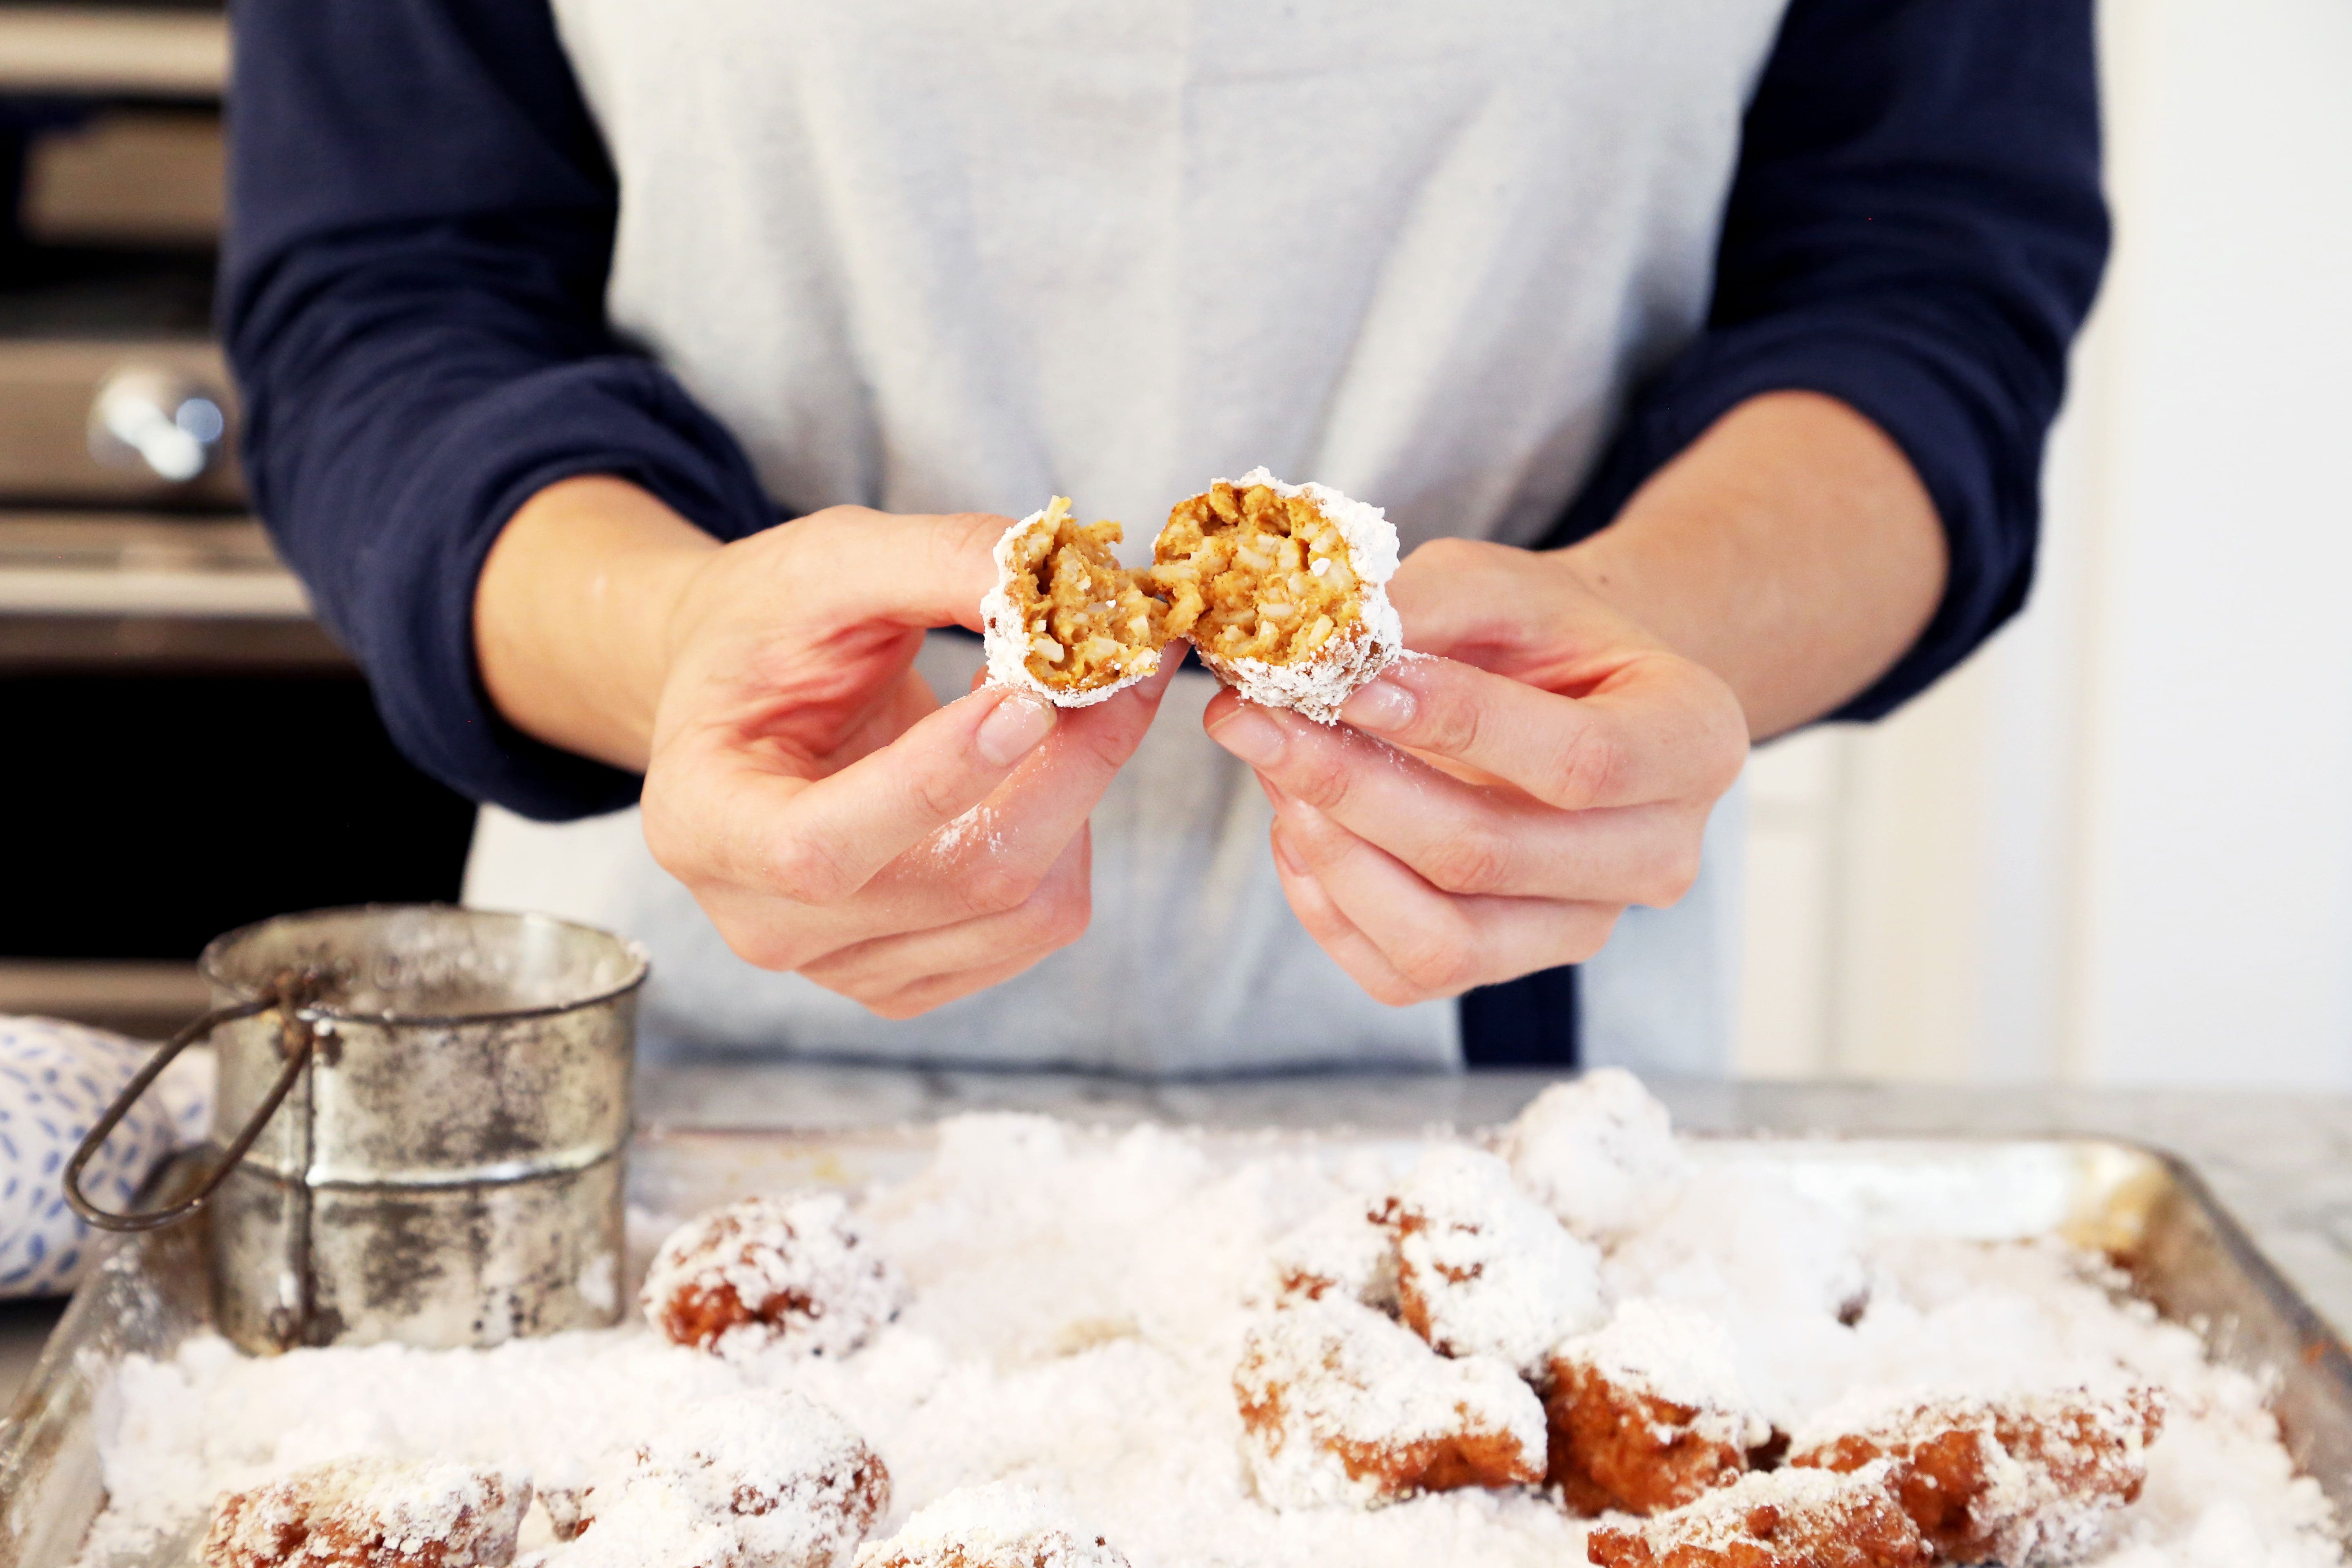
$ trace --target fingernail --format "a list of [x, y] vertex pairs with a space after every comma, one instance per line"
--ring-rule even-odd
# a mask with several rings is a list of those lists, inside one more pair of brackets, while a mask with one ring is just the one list
[[982, 721], [975, 736], [975, 748], [983, 760], [994, 766], [1009, 765], [1035, 747], [1053, 731], [1056, 710], [1048, 703], [1017, 691], [1006, 694]]
[[1211, 731], [1213, 739], [1232, 754], [1255, 767], [1269, 767], [1279, 762], [1286, 747], [1286, 737], [1278, 723], [1244, 705]]
[[1403, 728], [1412, 721], [1417, 710], [1417, 700], [1412, 693], [1388, 679], [1377, 679], [1354, 692], [1342, 707], [1341, 719], [1353, 727], [1377, 732], [1391, 731]]

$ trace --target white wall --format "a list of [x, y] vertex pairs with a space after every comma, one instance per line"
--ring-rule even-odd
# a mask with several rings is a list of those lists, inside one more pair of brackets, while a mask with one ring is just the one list
[[2053, 448], [2043, 567], [2032, 607], [1968, 667], [1885, 725], [1803, 736], [1759, 754], [1755, 768], [1741, 1064], [1751, 1070], [1990, 1079], [2264, 1083], [2352, 1088], [2352, 483], [2343, 474], [2352, 430], [2352, 7], [2338, 0], [2112, 0], [2101, 17], [2117, 251]]

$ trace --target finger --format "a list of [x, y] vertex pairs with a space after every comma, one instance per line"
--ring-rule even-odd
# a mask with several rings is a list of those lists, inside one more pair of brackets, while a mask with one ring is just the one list
[[1379, 950], [1346, 918], [1328, 893], [1286, 849], [1277, 826], [1274, 838], [1274, 851], [1279, 879], [1291, 909], [1303, 926], [1330, 957], [1370, 995], [1387, 1005], [1402, 1006], [1432, 998], [1399, 974]]
[[[1360, 733], [1267, 715], [1284, 732], [1277, 761], [1257, 775], [1274, 794], [1314, 805], [1359, 837], [1394, 856], [1442, 892], [1667, 905], [1678, 900], [1695, 879], [1706, 816], [1704, 805], [1683, 802], [1569, 813], [1537, 802], [1516, 789], [1475, 786]], [[1236, 714], [1216, 731], [1222, 741], [1250, 716]]]
[[824, 903], [784, 896], [767, 882], [688, 878], [714, 923], [739, 956], [763, 969], [798, 971], [861, 943], [1014, 911], [1028, 900], [1075, 838], [1083, 838], [1088, 816], [1121, 762], [1140, 740], [1163, 694], [1171, 668], [1093, 709], [1064, 714], [1052, 737], [1021, 763], [994, 792], [924, 837], [848, 895]]
[[1084, 826], [1110, 784], [1147, 732], [1173, 671], [1171, 661], [1144, 681], [1094, 707], [1062, 711], [1055, 733], [977, 807], [937, 832], [876, 877], [870, 890], [881, 922], [874, 932], [923, 929], [1013, 910], [1024, 902]]
[[1583, 697], [1570, 698], [1452, 660], [1426, 658], [1398, 661], [1349, 698], [1340, 715], [1349, 725], [1418, 752], [1455, 761], [1517, 785], [1547, 805], [1575, 810], [1690, 798], [1713, 799], [1729, 787], [1746, 756], [1748, 731], [1737, 700], [1720, 679], [1694, 663], [1664, 652], [1636, 652]]
[[1041, 952], [988, 968], [929, 978], [914, 983], [888, 995], [862, 1003], [871, 1011], [886, 1019], [899, 1020], [917, 1016], [961, 998], [991, 988], [1023, 973], [1047, 955]]
[[[997, 583], [993, 546], [1015, 520], [986, 512], [938, 515], [898, 514], [846, 507], [825, 510], [782, 526], [796, 531], [789, 559], [795, 607], [823, 617], [925, 627], [955, 625], [981, 630], [980, 601]], [[891, 563], [886, 574], [874, 571], [877, 560]]]
[[917, 983], [946, 975], [994, 968], [1016, 960], [1027, 964], [1075, 941], [1086, 930], [1090, 908], [1090, 837], [1082, 828], [1024, 901], [1010, 910], [917, 931], [886, 935], [850, 944], [801, 967], [801, 973], [833, 990], [862, 1001], [886, 1000]]
[[1428, 995], [1446, 995], [1561, 963], [1581, 962], [1599, 950], [1621, 912], [1616, 906], [1551, 900], [1449, 896], [1436, 890], [1397, 860], [1357, 837], [1310, 805], [1292, 801], [1280, 809], [1276, 826], [1286, 853], [1328, 893], [1336, 908], [1406, 981]]
[[720, 747], [707, 756], [686, 755], [648, 779], [646, 822], [656, 859], [691, 884], [702, 879], [804, 905], [829, 906], [860, 890], [884, 867], [990, 795], [1055, 731], [1057, 710], [1030, 695], [992, 688], [959, 700], [924, 717], [896, 740], [830, 775], [814, 781], [763, 763], [758, 754]]

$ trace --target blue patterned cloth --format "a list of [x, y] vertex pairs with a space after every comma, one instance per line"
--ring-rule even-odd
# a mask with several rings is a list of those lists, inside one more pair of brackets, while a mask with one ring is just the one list
[[[47, 1018], [0, 1016], [0, 1297], [26, 1297], [69, 1291], [90, 1250], [90, 1228], [67, 1205], [60, 1184], [64, 1167], [81, 1138], [146, 1059], [153, 1046], [95, 1029]], [[128, 1208], [151, 1171], [178, 1147], [202, 1140], [209, 1123], [212, 1071], [209, 1055], [193, 1051], [184, 1055], [116, 1130], [86, 1173], [86, 1191], [101, 1205]]]

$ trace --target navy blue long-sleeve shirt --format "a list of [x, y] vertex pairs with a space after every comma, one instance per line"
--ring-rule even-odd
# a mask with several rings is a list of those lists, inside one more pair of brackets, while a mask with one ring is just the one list
[[[497, 716], [473, 664], [470, 607], [481, 563], [506, 518], [539, 488], [588, 472], [631, 479], [722, 540], [769, 527], [779, 515], [735, 439], [657, 365], [616, 339], [603, 311], [619, 191], [543, 0], [238, 0], [232, 112], [231, 228], [221, 304], [225, 334], [247, 410], [246, 463], [257, 508], [329, 623], [364, 667], [394, 739], [425, 770], [468, 795], [548, 819], [612, 809], [635, 798], [635, 777], [530, 741]], [[1948, 540], [1949, 577], [1924, 636], [1843, 717], [1883, 715], [1951, 668], [2021, 605], [2032, 569], [2042, 444], [2063, 392], [2066, 349], [2094, 295], [2106, 250], [2089, 0], [1792, 0], [1747, 111], [1705, 331], [1633, 401], [1602, 459], [1547, 542], [1566, 543], [1606, 525], [1637, 487], [1738, 402], [1770, 390], [1812, 390], [1843, 399], [1888, 432], [1925, 481]]]

